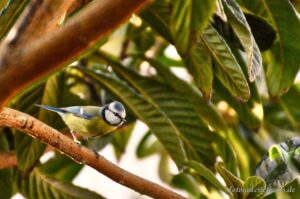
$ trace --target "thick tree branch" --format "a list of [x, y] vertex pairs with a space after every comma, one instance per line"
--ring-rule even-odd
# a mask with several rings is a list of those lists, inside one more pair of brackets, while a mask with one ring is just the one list
[[57, 28], [62, 18], [71, 5], [73, 4], [74, 0], [63, 1], [59, 0], [32, 0], [29, 4], [10, 32], [11, 35], [7, 37], [4, 43], [11, 43], [7, 44], [5, 48], [13, 49], [19, 46], [25, 46], [29, 42], [41, 37], [47, 33], [51, 32]]
[[137, 11], [143, 7], [149, 0], [97, 0], [91, 3], [79, 13], [75, 16], [68, 20], [66, 24], [58, 28], [54, 31], [46, 35], [31, 42], [25, 46], [19, 47], [8, 53], [6, 53], [6, 45], [12, 45], [9, 43], [2, 43], [0, 47], [0, 91], [0, 107], [4, 105], [8, 100], [11, 97], [27, 85], [33, 81], [39, 79], [49, 73], [62, 66], [77, 56], [84, 50], [93, 44], [99, 38], [115, 28], [118, 25], [128, 18], [132, 13]]
[[118, 183], [128, 187], [142, 194], [144, 194], [154, 198], [171, 199], [183, 199], [184, 197], [161, 186], [152, 182], [130, 173], [120, 168], [107, 160], [103, 156], [97, 155], [91, 150], [83, 146], [80, 146], [67, 137], [45, 124], [29, 115], [20, 112], [12, 109], [7, 108], [3, 108], [0, 112], [0, 126], [4, 126], [14, 128], [24, 132], [33, 137], [43, 142], [52, 146], [52, 147], [76, 161], [90, 166], [111, 179]]

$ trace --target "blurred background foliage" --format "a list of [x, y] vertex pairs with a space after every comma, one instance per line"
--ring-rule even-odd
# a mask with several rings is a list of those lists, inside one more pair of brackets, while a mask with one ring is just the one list
[[[113, 100], [119, 100], [126, 106], [128, 122], [109, 136], [83, 142], [88, 146], [99, 150], [110, 143], [113, 147], [116, 157], [120, 160], [125, 151], [134, 126], [137, 120], [144, 122], [149, 128], [141, 140], [136, 150], [136, 157], [143, 158], [156, 154], [160, 154], [159, 176], [172, 187], [183, 190], [192, 198], [300, 198], [299, 176], [300, 168], [300, 105], [300, 83], [299, 79], [300, 49], [299, 2], [284, 0], [172, 0], [158, 0], [137, 15], [133, 15], [128, 21], [108, 36], [99, 40], [96, 45], [86, 51], [70, 64], [27, 88], [10, 102], [9, 106], [32, 115], [68, 135], [68, 131], [58, 115], [37, 108], [32, 104], [43, 104], [60, 107], [76, 105], [94, 105], [101, 106]], [[42, 164], [40, 157], [52, 149], [24, 134], [8, 128], [2, 128], [0, 135], [0, 151], [14, 151], [18, 161], [18, 167], [0, 170], [0, 198], [9, 198], [18, 192], [28, 198], [103, 198], [97, 194], [70, 183], [83, 167], [59, 153]], [[4, 38], [16, 19], [28, 2], [24, 0], [0, 0], [0, 38]], [[167, 161], [171, 158], [179, 168], [177, 173], [170, 172]], [[290, 192], [276, 192], [276, 190], [290, 187], [295, 188]], [[264, 191], [243, 192], [234, 191], [239, 189]]]

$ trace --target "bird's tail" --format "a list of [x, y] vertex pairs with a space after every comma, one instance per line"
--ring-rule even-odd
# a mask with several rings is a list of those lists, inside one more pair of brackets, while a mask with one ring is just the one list
[[39, 106], [38, 107], [46, 109], [54, 112], [61, 113], [67, 113], [67, 111], [63, 109], [49, 106], [43, 105], [35, 104], [35, 106]]

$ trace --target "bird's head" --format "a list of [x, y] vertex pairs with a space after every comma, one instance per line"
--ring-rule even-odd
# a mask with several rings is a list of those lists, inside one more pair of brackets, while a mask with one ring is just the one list
[[124, 107], [120, 102], [116, 101], [115, 101], [105, 106], [104, 107], [101, 111], [102, 119], [103, 117], [104, 121], [110, 125], [114, 126], [118, 126], [122, 124], [127, 120], [125, 120], [126, 114], [126, 112]]

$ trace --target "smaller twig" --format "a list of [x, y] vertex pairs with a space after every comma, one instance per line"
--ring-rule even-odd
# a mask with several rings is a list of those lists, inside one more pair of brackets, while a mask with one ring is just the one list
[[[15, 152], [11, 151], [7, 152], [0, 152], [0, 169], [11, 168], [9, 167], [14, 167], [18, 166], [17, 156], [16, 156]], [[44, 153], [45, 154], [49, 152], [54, 150], [54, 148], [50, 146], [47, 146]]]
[[18, 165], [16, 156], [14, 152], [10, 151], [11, 152], [0, 152], [0, 169], [6, 169], [4, 168], [14, 167]]

